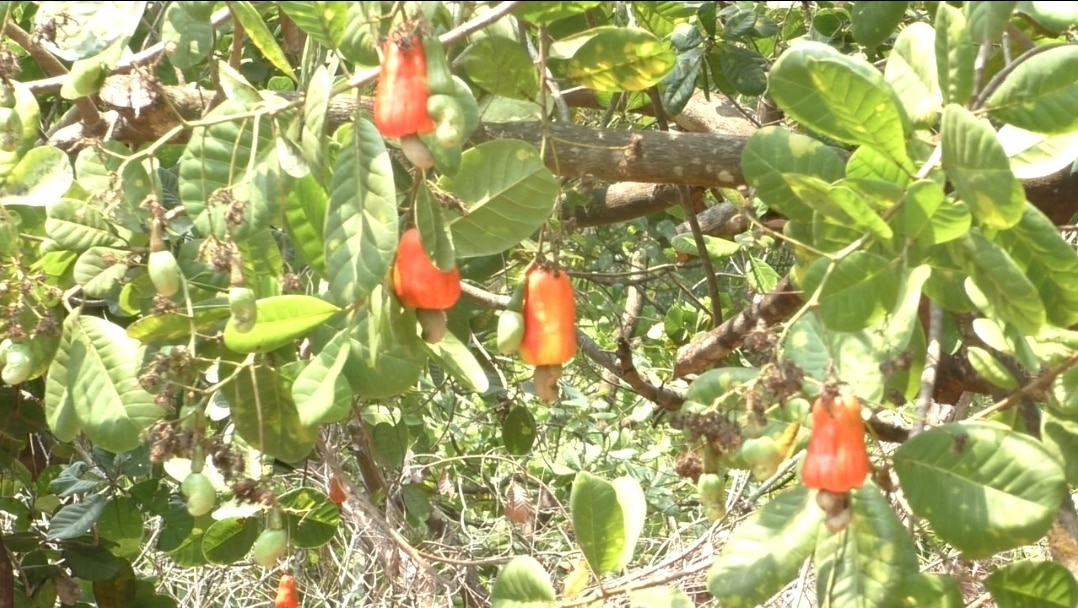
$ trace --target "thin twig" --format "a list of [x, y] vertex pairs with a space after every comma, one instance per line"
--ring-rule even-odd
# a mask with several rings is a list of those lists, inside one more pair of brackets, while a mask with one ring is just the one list
[[691, 198], [686, 193], [687, 188], [679, 188], [679, 200], [686, 213], [686, 218], [692, 233], [698, 252], [700, 261], [703, 268], [708, 286], [709, 295], [711, 300], [710, 311], [712, 319], [712, 326], [717, 327], [723, 324], [723, 316], [717, 275], [707, 250], [706, 243], [696, 213], [692, 205]]
[[1012, 393], [1002, 400], [970, 416], [971, 420], [985, 418], [999, 411], [1005, 410], [1018, 404], [1025, 398], [1047, 389], [1056, 377], [1069, 369], [1078, 365], [1078, 352], [1068, 357], [1060, 364], [1041, 375], [1035, 380]]
[[[27, 52], [50, 76], [61, 78], [63, 83], [67, 81], [69, 73], [66, 67], [54, 56], [34, 40], [32, 36], [12, 21], [8, 21], [4, 29], [4, 33]], [[102, 121], [102, 116], [93, 102], [87, 97], [81, 97], [73, 101], [84, 124], [95, 125]]]
[[934, 300], [929, 307], [929, 322], [925, 363], [922, 371], [915, 418], [910, 434], [912, 436], [924, 430], [926, 425], [928, 412], [933, 400], [941, 351], [941, 339], [943, 320], [943, 308]]

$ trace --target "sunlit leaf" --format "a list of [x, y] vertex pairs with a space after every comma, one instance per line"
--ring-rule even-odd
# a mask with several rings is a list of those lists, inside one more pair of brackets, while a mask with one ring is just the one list
[[883, 43], [894, 32], [904, 16], [908, 3], [903, 1], [890, 1], [886, 2], [860, 2], [853, 5], [851, 13], [852, 21], [852, 35], [857, 42], [867, 47], [875, 47]]
[[984, 585], [1000, 608], [1016, 608], [1028, 606], [1037, 606], [1067, 608], [1078, 604], [1078, 582], [1070, 571], [1061, 564], [1054, 562], [1017, 561], [1002, 566], [986, 578]]
[[969, 110], [951, 103], [945, 108], [941, 128], [942, 164], [960, 197], [969, 205], [974, 218], [984, 225], [996, 228], [1007, 228], [1014, 225], [1021, 219], [1025, 206], [1025, 193], [1021, 183], [1014, 176], [1010, 169], [1010, 163], [991, 126], [985, 121], [977, 119]]
[[993, 118], [1030, 131], [1045, 133], [1065, 133], [1078, 129], [1078, 46], [1065, 45], [1039, 53], [1020, 63], [986, 101], [985, 106]]
[[575, 52], [567, 67], [567, 76], [580, 85], [600, 91], [614, 92], [621, 91], [642, 91], [659, 83], [675, 65], [676, 57], [667, 44], [646, 30], [634, 28], [610, 26], [602, 26], [586, 32], [587, 39]]
[[225, 386], [224, 391], [228, 401], [231, 418], [240, 436], [252, 446], [268, 455], [289, 463], [299, 462], [311, 453], [317, 436], [315, 431], [301, 424], [295, 404], [292, 400], [289, 382], [278, 372], [264, 362], [241, 369], [234, 379]]
[[552, 608], [555, 604], [556, 595], [548, 574], [537, 560], [529, 555], [516, 555], [502, 569], [495, 580], [491, 594], [492, 608]]
[[939, 537], [962, 551], [967, 558], [975, 559], [1034, 542], [1046, 533], [1053, 521], [1063, 498], [1065, 482], [1061, 467], [1041, 443], [1029, 436], [995, 424], [979, 422], [945, 424], [920, 433], [901, 445], [894, 454], [894, 466], [909, 504], [916, 514], [928, 520]]

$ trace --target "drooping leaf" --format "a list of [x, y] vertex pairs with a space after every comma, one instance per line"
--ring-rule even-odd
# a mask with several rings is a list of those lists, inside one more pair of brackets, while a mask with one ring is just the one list
[[719, 56], [719, 64], [726, 79], [737, 92], [744, 95], [755, 96], [762, 95], [767, 88], [767, 77], [765, 69], [768, 65], [767, 59], [752, 49], [734, 45], [725, 45]]
[[291, 241], [297, 249], [297, 253], [321, 276], [325, 276], [326, 271], [323, 238], [328, 201], [327, 193], [318, 183], [314, 171], [312, 174], [295, 181], [286, 199], [284, 212], [286, 227]]
[[46, 207], [47, 218], [45, 222], [46, 234], [62, 248], [77, 252], [82, 252], [96, 246], [109, 247], [121, 247], [125, 245], [124, 239], [116, 232], [114, 227], [99, 209], [87, 202], [63, 198]]
[[537, 427], [536, 422], [530, 411], [525, 406], [516, 406], [511, 409], [502, 425], [502, 439], [504, 447], [510, 454], [519, 456], [529, 453], [537, 437]]
[[349, 3], [318, 1], [293, 1], [279, 5], [281, 10], [291, 18], [300, 29], [320, 45], [329, 49], [335, 49], [344, 36], [347, 23], [347, 12]]
[[883, 43], [894, 32], [904, 16], [908, 3], [903, 1], [891, 1], [887, 2], [863, 2], [854, 4], [851, 12], [852, 22], [852, 35], [857, 42], [867, 47], [876, 47]]
[[[399, 335], [386, 346], [373, 353], [368, 328], [371, 322], [367, 313], [361, 313], [361, 317], [355, 321], [350, 338], [350, 350], [349, 361], [343, 369], [355, 396], [371, 399], [381, 399], [397, 396], [415, 386], [425, 366], [427, 352], [417, 344], [417, 337], [414, 333], [407, 336]], [[411, 328], [415, 332], [414, 313], [410, 316]]]
[[489, 380], [484, 369], [468, 347], [457, 338], [453, 333], [449, 331], [440, 343], [434, 344], [421, 343], [438, 363], [448, 372], [467, 390], [484, 393], [489, 389]]
[[242, 333], [236, 330], [234, 322], [230, 319], [224, 331], [224, 343], [230, 349], [238, 353], [270, 352], [295, 340], [322, 324], [340, 311], [338, 307], [318, 297], [295, 294], [289, 294], [257, 300], [257, 320], [252, 329]]
[[938, 80], [944, 103], [963, 105], [967, 104], [972, 96], [974, 75], [974, 58], [976, 49], [966, 24], [966, 19], [961, 9], [953, 7], [942, 2], [937, 9], [935, 27], [936, 34], [935, 47]]
[[265, 453], [288, 463], [298, 462], [307, 457], [313, 448], [317, 436], [315, 431], [301, 424], [296, 406], [291, 397], [290, 384], [279, 372], [264, 362], [245, 367], [224, 388], [231, 417], [239, 434], [247, 443]]
[[948, 243], [948, 250], [970, 277], [983, 298], [1000, 318], [1029, 334], [1035, 334], [1045, 322], [1047, 315], [1044, 304], [1035, 286], [1022, 270], [1006, 252], [975, 229], [961, 238]]
[[916, 514], [928, 520], [939, 537], [962, 551], [966, 557], [974, 559], [1033, 542], [1045, 534], [1052, 523], [1063, 497], [1065, 482], [1062, 468], [1041, 443], [1029, 436], [995, 424], [980, 422], [949, 423], [924, 431], [901, 445], [894, 454], [894, 466], [910, 506]]
[[351, 392], [346, 379], [342, 374], [344, 367], [348, 360], [351, 347], [347, 331], [340, 331], [312, 358], [295, 379], [292, 386], [292, 395], [295, 402], [301, 424], [308, 427], [314, 427], [319, 424], [341, 421], [351, 413]]
[[212, 564], [229, 565], [243, 560], [253, 545], [260, 531], [257, 518], [230, 517], [215, 522], [207, 528], [202, 540], [201, 547], [207, 561]]
[[311, 549], [323, 546], [331, 540], [337, 532], [341, 517], [341, 511], [325, 494], [313, 488], [305, 487], [291, 490], [281, 495], [278, 500], [285, 513], [285, 518], [289, 531], [289, 540], [297, 548]]
[[722, 606], [729, 608], [751, 608], [768, 600], [792, 580], [815, 546], [824, 515], [814, 503], [814, 494], [801, 485], [776, 496], [736, 528], [722, 548], [708, 574], [707, 583], [709, 592], [719, 600]]
[[48, 539], [53, 540], [69, 540], [88, 534], [107, 505], [105, 498], [100, 494], [90, 494], [81, 502], [64, 505], [49, 519]]
[[1078, 46], [1066, 45], [1039, 53], [1020, 63], [1004, 80], [988, 99], [985, 106], [993, 118], [1027, 130], [1042, 133], [1068, 133], [1078, 128]]
[[[272, 217], [265, 210], [248, 206], [246, 201], [234, 199], [230, 194], [231, 187], [239, 182], [258, 155], [273, 149], [266, 120], [258, 125], [248, 116], [194, 129], [179, 161], [179, 191], [181, 202], [201, 235], [214, 237], [222, 241], [245, 239], [250, 233], [265, 229]], [[219, 117], [244, 114], [249, 109], [239, 101], [226, 100], [206, 116]], [[234, 204], [243, 210], [241, 223], [231, 226], [229, 218], [235, 216]], [[258, 126], [258, 137], [254, 134]]]
[[1017, 3], [1016, 1], [995, 1], [973, 0], [965, 4], [966, 14], [970, 35], [974, 43], [995, 43], [999, 41], [1002, 34]]
[[642, 91], [658, 84], [676, 64], [676, 57], [666, 43], [645, 29], [611, 26], [602, 26], [590, 30], [584, 34], [587, 38], [572, 56], [566, 69], [567, 76], [578, 84], [601, 92]]
[[500, 253], [532, 235], [552, 215], [557, 199], [558, 185], [553, 175], [543, 164], [536, 149], [528, 143], [517, 140], [495, 140], [478, 145], [464, 153], [460, 172], [455, 177], [442, 176], [439, 181], [439, 187], [461, 199], [468, 214], [449, 220], [458, 259]]
[[678, 54], [674, 68], [663, 80], [661, 84], [661, 96], [663, 108], [672, 116], [676, 116], [682, 112], [696, 89], [696, 84], [703, 67], [703, 49], [699, 47], [694, 47]]
[[10, 171], [0, 190], [0, 204], [9, 205], [48, 206], [60, 201], [71, 186], [74, 180], [70, 161], [64, 152], [54, 146], [38, 146], [26, 152]]
[[198, 19], [177, 2], [169, 5], [164, 14], [161, 29], [161, 38], [171, 52], [167, 53], [170, 63], [177, 68], [184, 70], [193, 67], [206, 60], [213, 49], [214, 30], [209, 21]]
[[756, 195], [771, 207], [792, 220], [811, 221], [812, 212], [791, 189], [785, 178], [785, 174], [801, 174], [816, 177], [829, 183], [843, 177], [844, 163], [835, 150], [810, 137], [792, 132], [782, 127], [766, 127], [755, 132], [747, 143], [742, 155], [742, 169], [749, 184], [756, 188]]
[[1009, 228], [1021, 219], [1025, 206], [1025, 193], [1021, 183], [1014, 176], [1010, 169], [1010, 163], [991, 126], [986, 121], [978, 120], [969, 110], [951, 103], [945, 108], [941, 128], [942, 162], [949, 179], [964, 202], [968, 204], [975, 219], [987, 226], [995, 228]]
[[519, 555], [512, 558], [499, 573], [494, 583], [491, 594], [492, 608], [552, 608], [555, 604], [555, 591], [549, 576], [538, 561], [529, 555]]
[[778, 105], [791, 116], [809, 128], [845, 143], [872, 146], [901, 166], [913, 168], [905, 148], [906, 132], [906, 119], [896, 94], [877, 69], [865, 60], [844, 55], [832, 47], [822, 43], [806, 42], [792, 47], [781, 56], [772, 68], [769, 78], [769, 93]]
[[832, 262], [826, 258], [817, 259], [806, 271], [802, 287], [809, 295], [820, 289], [820, 312], [827, 327], [840, 331], [857, 331], [878, 320], [893, 307], [898, 290], [898, 276], [888, 260], [878, 255], [858, 250], [832, 266]]
[[453, 241], [453, 235], [446, 220], [442, 206], [429, 191], [428, 187], [424, 184], [418, 189], [413, 211], [415, 218], [415, 224], [420, 234], [420, 239], [427, 256], [434, 264], [438, 268], [444, 272], [450, 272], [456, 265], [456, 258]]
[[643, 490], [639, 482], [633, 477], [623, 476], [615, 479], [611, 482], [623, 515], [624, 529], [624, 539], [623, 552], [615, 569], [621, 569], [627, 567], [630, 563], [634, 554], [636, 546], [645, 524], [647, 511], [647, 501]]
[[1070, 571], [1061, 564], [1049, 561], [1039, 562], [1025, 560], [1007, 564], [999, 568], [985, 579], [985, 587], [1000, 608], [1016, 608], [1028, 606], [1035, 606], [1067, 608], [1078, 604], [1078, 582]]
[[295, 76], [286, 56], [283, 50], [277, 42], [276, 38], [254, 6], [246, 0], [237, 0], [229, 2], [232, 14], [243, 28], [246, 35], [268, 61], [282, 73], [295, 80]]
[[516, 41], [496, 36], [488, 36], [477, 40], [466, 48], [454, 63], [458, 62], [462, 65], [470, 80], [476, 85], [496, 95], [517, 99], [534, 100], [539, 90], [538, 74], [526, 49]]
[[[311, 75], [304, 99], [300, 145], [305, 159], [316, 182], [322, 186], [326, 186], [329, 160], [328, 147], [328, 139], [326, 135], [326, 121], [332, 89], [332, 76], [325, 66], [318, 66]], [[320, 222], [318, 227], [320, 235], [322, 226]]]
[[1044, 305], [1047, 321], [1061, 327], [1068, 327], [1078, 323], [1078, 252], [1065, 240], [1052, 222], [1037, 208], [1027, 203], [1021, 220], [1011, 228], [997, 233], [996, 240], [1006, 250], [1036, 288]]
[[[929, 24], [918, 22], [909, 25], [900, 32], [892, 52], [888, 57], [883, 77], [893, 87], [901, 102], [906, 113], [916, 125], [932, 126], [942, 106], [943, 99], [940, 89], [937, 70], [935, 45], [936, 33]], [[893, 4], [888, 2], [882, 3], [862, 3], [868, 5]]]
[[998, 131], [998, 136], [1010, 161], [1012, 170], [1018, 179], [1025, 180], [1047, 176], [1057, 172], [1072, 164], [1074, 158], [1078, 157], [1078, 130], [1063, 134], [1049, 135], [1029, 131], [1010, 125], [1005, 125]]
[[[165, 413], [154, 402], [154, 396], [142, 389], [137, 381], [139, 370], [138, 342], [127, 336], [123, 328], [101, 318], [73, 313], [64, 320], [64, 350], [58, 353], [50, 370], [49, 380], [52, 390], [47, 392], [47, 401], [52, 401], [60, 409], [56, 412], [65, 418], [73, 414], [90, 440], [103, 449], [117, 453], [135, 449], [141, 442], [142, 431]], [[58, 425], [64, 428], [70, 421]]]
[[621, 567], [626, 544], [625, 517], [614, 486], [608, 481], [584, 471], [580, 471], [576, 475], [570, 497], [570, 509], [576, 539], [592, 571], [600, 575], [611, 572]]
[[814, 560], [817, 578], [817, 597], [819, 605], [833, 605], [886, 606], [903, 586], [905, 577], [918, 571], [917, 554], [907, 531], [884, 496], [872, 482], [850, 493], [850, 506], [852, 517], [849, 527], [836, 534], [821, 527]]
[[324, 244], [326, 271], [331, 293], [338, 303], [347, 304], [361, 300], [385, 279], [395, 255], [398, 240], [396, 194], [391, 163], [381, 135], [367, 118], [356, 117], [353, 135], [345, 136], [334, 167], [324, 233]]

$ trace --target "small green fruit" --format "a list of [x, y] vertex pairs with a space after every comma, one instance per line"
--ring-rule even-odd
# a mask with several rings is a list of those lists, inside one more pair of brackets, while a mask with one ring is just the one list
[[188, 512], [194, 517], [205, 515], [212, 511], [216, 498], [216, 491], [208, 477], [201, 473], [190, 473], [181, 484], [181, 492], [187, 498], [186, 505]]
[[165, 297], [171, 297], [179, 290], [181, 278], [179, 266], [171, 251], [163, 250], [161, 251], [154, 251], [150, 253], [147, 264], [148, 273], [155, 288], [159, 294]]
[[229, 291], [229, 305], [233, 324], [236, 331], [240, 333], [245, 333], [251, 330], [257, 321], [257, 305], [255, 293], [248, 287], [231, 287]]
[[255, 562], [266, 568], [272, 568], [276, 567], [278, 560], [285, 554], [287, 547], [287, 532], [282, 529], [264, 529], [255, 542], [252, 551], [252, 557]]
[[497, 347], [499, 352], [504, 355], [510, 355], [516, 352], [519, 348], [523, 338], [524, 330], [524, 317], [519, 311], [505, 310], [500, 313], [497, 330]]
[[763, 436], [758, 438], [746, 440], [741, 449], [741, 455], [749, 466], [754, 478], [761, 481], [769, 478], [776, 473], [783, 460], [783, 455], [773, 438], [769, 436]]
[[708, 519], [713, 522], [723, 517], [726, 513], [725, 504], [726, 496], [725, 479], [723, 475], [711, 473], [702, 473], [699, 478], [697, 484], [698, 497]]
[[20, 384], [29, 379], [33, 371], [34, 365], [30, 352], [30, 348], [28, 344], [20, 343], [11, 343], [8, 347], [6, 353], [6, 359], [0, 376], [5, 384], [12, 385]]

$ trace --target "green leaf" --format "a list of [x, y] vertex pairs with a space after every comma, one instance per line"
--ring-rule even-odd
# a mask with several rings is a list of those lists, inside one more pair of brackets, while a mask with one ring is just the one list
[[320, 547], [331, 541], [336, 534], [340, 523], [341, 511], [326, 495], [312, 488], [296, 488], [280, 496], [278, 501], [284, 511], [291, 544], [298, 548], [309, 549]]
[[997, 134], [1010, 160], [1011, 168], [1017, 179], [1024, 180], [1048, 176], [1071, 165], [1078, 154], [1078, 130], [1067, 133], [1051, 135], [1029, 131], [1010, 125], [1004, 125]]
[[974, 230], [963, 237], [948, 244], [948, 250], [970, 277], [980, 293], [1000, 319], [1012, 324], [1027, 334], [1035, 335], [1046, 320], [1046, 311], [1036, 287], [1010, 256], [997, 245], [986, 238], [978, 231]]
[[765, 71], [769, 63], [767, 59], [754, 50], [734, 45], [724, 45], [719, 56], [719, 64], [724, 76], [737, 92], [749, 96], [760, 96], [767, 90], [767, 76]]
[[308, 427], [314, 427], [319, 424], [341, 421], [351, 413], [351, 393], [346, 379], [342, 374], [345, 365], [349, 359], [350, 347], [347, 330], [337, 333], [308, 363], [294, 380], [292, 387], [292, 397], [296, 404], [301, 424]]
[[974, 370], [982, 377], [995, 385], [1008, 390], [1016, 390], [1020, 384], [1001, 362], [985, 349], [975, 346], [967, 346], [967, 352], [968, 360]]
[[1010, 16], [1016, 5], [1017, 1], [994, 1], [972, 0], [966, 3], [966, 14], [970, 35], [974, 43], [998, 43], [1009, 20]]
[[[396, 396], [415, 386], [424, 369], [426, 360], [426, 351], [416, 344], [418, 338], [414, 335], [399, 337], [391, 342], [388, 347], [375, 352], [373, 357], [368, 335], [369, 314], [362, 313], [360, 319], [355, 322], [351, 333], [349, 362], [345, 367], [344, 372], [355, 396], [370, 399], [383, 399]], [[411, 314], [411, 327], [415, 328], [414, 313]]]
[[122, 287], [121, 283], [130, 267], [126, 264], [131, 252], [124, 250], [105, 247], [92, 247], [80, 255], [73, 269], [73, 278], [77, 284], [82, 286], [83, 291], [86, 296], [92, 298], [113, 299], [117, 297]]
[[1054, 32], [1062, 32], [1070, 27], [1078, 24], [1078, 5], [1064, 2], [1042, 2], [1025, 0], [1017, 2], [1017, 10], [1029, 16], [1043, 27]]
[[972, 97], [974, 82], [974, 61], [976, 50], [966, 24], [966, 20], [962, 10], [942, 2], [937, 8], [935, 27], [936, 34], [935, 47], [938, 80], [944, 103], [966, 105]]
[[906, 118], [900, 109], [898, 97], [876, 68], [866, 61], [844, 55], [830, 46], [820, 43], [806, 42], [794, 46], [780, 57], [771, 70], [769, 80], [769, 92], [776, 103], [792, 117], [811, 129], [845, 143], [874, 147], [896, 163], [914, 172], [905, 147], [906, 133], [905, 124]]
[[392, 166], [382, 136], [368, 119], [360, 117], [355, 120], [353, 136], [345, 135], [334, 169], [324, 233], [326, 271], [331, 293], [338, 302], [345, 304], [360, 301], [385, 279], [394, 258], [398, 242], [396, 196]]
[[946, 424], [920, 433], [901, 445], [894, 454], [894, 467], [910, 506], [916, 514], [928, 520], [939, 537], [960, 550], [968, 559], [976, 559], [1034, 542], [1048, 531], [1060, 506], [1066, 486], [1062, 469], [1042, 444], [1029, 436], [992, 423], [968, 422]]
[[46, 392], [53, 402], [63, 402], [62, 410], [70, 407], [88, 438], [101, 448], [116, 453], [132, 450], [140, 444], [142, 432], [163, 415], [164, 411], [154, 403], [154, 396], [142, 389], [137, 381], [140, 363], [138, 342], [127, 336], [123, 328], [101, 318], [72, 313], [64, 321], [64, 349], [58, 352], [50, 368], [49, 381], [52, 390]]
[[223, 565], [229, 565], [243, 560], [253, 545], [260, 531], [259, 522], [254, 518], [230, 517], [215, 522], [207, 528], [202, 539], [201, 548], [207, 561], [212, 564]]
[[621, 568], [626, 545], [625, 518], [615, 487], [609, 482], [583, 470], [576, 474], [570, 497], [570, 509], [576, 539], [592, 571], [601, 576]]
[[514, 16], [530, 23], [537, 24], [550, 23], [585, 13], [589, 9], [599, 6], [602, 2], [594, 1], [537, 1], [524, 3], [518, 10], [514, 11]]
[[304, 295], [291, 294], [259, 299], [257, 303], [258, 314], [256, 323], [250, 331], [241, 333], [236, 330], [231, 318], [224, 331], [224, 344], [230, 349], [239, 353], [270, 352], [290, 343], [321, 325], [340, 311], [338, 307], [320, 298]]
[[448, 332], [441, 342], [434, 344], [421, 343], [437, 362], [458, 381], [465, 390], [481, 393], [485, 393], [489, 388], [489, 380], [484, 369], [466, 345], [459, 340], [452, 332]]
[[850, 493], [850, 506], [852, 517], [848, 528], [838, 533], [833, 533], [821, 527], [814, 560], [817, 580], [817, 600], [819, 606], [890, 606], [889, 602], [903, 586], [905, 575], [918, 572], [917, 554], [907, 530], [895, 514], [887, 499], [874, 484], [870, 483]]
[[777, 271], [769, 264], [765, 261], [755, 257], [750, 256], [748, 259], [748, 268], [745, 274], [745, 278], [748, 285], [755, 293], [763, 294], [770, 293], [777, 285], [780, 279]]
[[[324, 186], [327, 182], [327, 170], [329, 163], [327, 128], [326, 123], [332, 91], [333, 77], [324, 65], [319, 65], [312, 74], [307, 87], [302, 114], [302, 125], [300, 139], [301, 149], [313, 176], [317, 183]], [[322, 226], [318, 223], [320, 235]], [[362, 3], [353, 3], [354, 6]]]
[[320, 275], [325, 276], [326, 272], [323, 239], [323, 231], [327, 214], [328, 198], [325, 190], [318, 184], [314, 171], [312, 174], [295, 181], [287, 196], [284, 212], [287, 231], [291, 242], [297, 249], [297, 253]]
[[270, 456], [275, 457], [287, 463], [296, 463], [307, 457], [313, 448], [317, 435], [315, 431], [301, 424], [296, 406], [292, 400], [289, 383], [270, 364], [264, 363], [243, 368], [223, 389], [230, 406], [230, 413], [238, 434], [252, 446]]
[[1007, 228], [1014, 225], [1021, 219], [1025, 206], [1025, 193], [1021, 183], [1014, 177], [1004, 150], [990, 124], [975, 117], [969, 110], [951, 103], [945, 108], [941, 128], [942, 163], [949, 179], [964, 202], [969, 205], [974, 218], [980, 223], [995, 228]]
[[54, 146], [38, 146], [28, 151], [11, 170], [0, 189], [0, 204], [9, 205], [48, 206], [60, 200], [74, 182], [74, 178], [70, 160], [64, 152]]
[[213, 49], [214, 29], [208, 20], [201, 20], [192, 15], [178, 3], [168, 5], [161, 26], [161, 39], [171, 51], [166, 54], [170, 62], [176, 69], [185, 70], [206, 61]]
[[908, 185], [912, 180], [912, 176], [903, 168], [873, 148], [863, 146], [856, 149], [850, 156], [846, 164], [845, 175], [847, 179], [869, 179], [885, 181], [900, 186]]
[[1003, 247], [1036, 288], [1044, 305], [1048, 322], [1061, 327], [1069, 327], [1078, 323], [1078, 253], [1062, 236], [1051, 220], [1028, 202], [1020, 222], [1008, 230], [999, 231], [996, 235], [996, 242]]
[[[733, 241], [708, 235], [702, 235], [705, 245], [707, 255], [712, 259], [718, 261], [731, 256], [741, 251], [741, 245]], [[671, 240], [671, 244], [676, 252], [693, 256], [699, 256], [700, 252], [692, 233], [679, 233]]]
[[498, 36], [488, 36], [477, 40], [466, 48], [453, 63], [462, 65], [469, 79], [476, 85], [496, 95], [523, 100], [535, 100], [539, 90], [538, 74], [527, 50], [519, 42]]
[[944, 189], [937, 183], [930, 180], [920, 180], [910, 185], [907, 191], [905, 205], [902, 212], [903, 222], [902, 228], [908, 240], [926, 246], [949, 242], [968, 233], [971, 223], [971, 215], [966, 204], [959, 200], [946, 201]]
[[45, 232], [60, 248], [81, 253], [95, 246], [112, 247], [122, 247], [127, 244], [115, 231], [114, 226], [99, 209], [84, 201], [63, 198], [47, 206], [46, 211]]
[[1058, 562], [1017, 561], [1002, 566], [985, 579], [984, 584], [999, 608], [1016, 608], [1033, 606], [1067, 608], [1078, 605], [1078, 582], [1070, 571]]
[[726, 608], [752, 608], [767, 601], [786, 586], [795, 576], [815, 546], [824, 515], [814, 503], [815, 493], [801, 486], [775, 496], [735, 529], [718, 554], [708, 574], [707, 581], [708, 591]]
[[908, 2], [901, 1], [887, 1], [883, 2], [862, 2], [854, 4], [851, 11], [852, 23], [851, 32], [855, 41], [867, 47], [876, 47], [885, 42], [896, 29], [904, 17]]
[[686, 593], [678, 589], [663, 586], [649, 588], [630, 592], [630, 608], [693, 608], [695, 604]]
[[676, 56], [666, 43], [648, 31], [636, 28], [611, 26], [603, 26], [586, 31], [587, 39], [575, 52], [569, 62], [566, 71], [568, 77], [580, 85], [600, 92], [643, 91], [660, 83], [676, 63]]
[[748, 183], [756, 189], [756, 195], [770, 207], [794, 221], [812, 221], [812, 212], [792, 190], [785, 178], [785, 174], [801, 174], [816, 177], [826, 182], [831, 182], [843, 178], [844, 164], [836, 150], [810, 137], [794, 133], [782, 127], [765, 127], [752, 134], [742, 154], [742, 170]]
[[[1067, 482], [1073, 486], [1078, 480], [1078, 421], [1057, 415], [1054, 408], [1048, 408], [1042, 414], [1042, 423], [1041, 430], [1042, 440], [1047, 450], [1055, 455], [1057, 461], [1062, 465]], [[1078, 373], [1072, 373], [1070, 383], [1074, 383]], [[1060, 413], [1069, 415], [1071, 411], [1063, 410]]]
[[857, 186], [855, 182], [831, 184], [814, 177], [792, 174], [785, 177], [791, 189], [808, 207], [845, 225], [849, 225], [861, 230], [868, 231], [884, 241], [890, 239], [893, 235], [890, 227], [863, 196], [854, 188], [848, 186]]
[[1000, 87], [994, 91], [985, 104], [992, 118], [1031, 131], [1042, 133], [1066, 133], [1078, 129], [1078, 46], [1065, 45], [1039, 53], [1020, 63], [1004, 80]]
[[70, 540], [88, 534], [106, 507], [105, 498], [99, 494], [90, 494], [81, 502], [65, 505], [51, 516], [47, 536], [48, 540]]
[[414, 206], [415, 223], [420, 235], [420, 239], [426, 254], [436, 267], [445, 272], [449, 272], [456, 267], [456, 260], [453, 241], [453, 235], [447, 223], [440, 203], [436, 201], [424, 182], [417, 191]]
[[[943, 103], [937, 70], [935, 42], [937, 33], [928, 23], [916, 22], [909, 25], [900, 32], [887, 62], [884, 72], [884, 78], [894, 89], [899, 98], [906, 113], [916, 125], [933, 126]], [[891, 4], [892, 3], [861, 3], [867, 5]]]
[[[240, 182], [245, 173], [259, 155], [273, 149], [270, 131], [265, 120], [257, 124], [250, 116], [194, 129], [178, 163], [179, 189], [180, 200], [201, 235], [214, 237], [222, 241], [243, 240], [252, 233], [265, 229], [271, 220], [268, 210], [253, 208], [244, 200], [237, 200], [230, 195], [232, 186]], [[208, 119], [246, 113], [250, 109], [238, 101], [226, 100], [207, 115]], [[234, 215], [234, 204], [243, 209], [242, 220], [236, 225], [228, 219]]]
[[638, 540], [646, 522], [647, 502], [643, 489], [635, 478], [623, 476], [613, 480], [611, 484], [615, 491], [623, 515], [624, 527], [624, 541], [623, 552], [614, 570], [622, 569], [630, 565]]
[[856, 251], [833, 266], [829, 258], [821, 258], [812, 264], [806, 271], [802, 287], [807, 294], [814, 294], [819, 287], [820, 311], [823, 321], [828, 328], [840, 331], [857, 331], [880, 319], [894, 306], [898, 290], [898, 276], [888, 260], [878, 255], [862, 251]]
[[228, 5], [236, 19], [244, 29], [246, 35], [268, 61], [282, 73], [295, 80], [293, 70], [284, 52], [277, 42], [276, 38], [254, 6], [246, 0], [234, 0]]
[[163, 515], [161, 523], [161, 534], [158, 539], [158, 550], [165, 551], [177, 565], [185, 567], [193, 567], [206, 564], [207, 560], [202, 548], [202, 541], [206, 531], [214, 522], [210, 515], [194, 518], [188, 513], [185, 505], [177, 504], [174, 508]]
[[194, 318], [188, 317], [185, 311], [175, 311], [142, 317], [132, 322], [126, 330], [128, 336], [144, 343], [164, 343], [180, 341], [186, 341], [192, 333], [208, 333], [231, 315], [226, 300], [222, 297], [219, 301], [200, 304], [193, 306]]
[[523, 406], [515, 406], [509, 412], [502, 425], [502, 440], [507, 452], [513, 455], [520, 456], [527, 454], [531, 449], [537, 437], [537, 428], [536, 421], [527, 407]]
[[954, 578], [937, 574], [914, 574], [906, 577], [900, 592], [903, 606], [932, 606], [938, 608], [963, 608], [964, 604], [961, 590]]
[[279, 5], [280, 10], [295, 22], [296, 26], [309, 36], [317, 43], [329, 49], [335, 49], [344, 36], [347, 19], [348, 3], [325, 1], [291, 1]]
[[528, 555], [519, 555], [512, 558], [499, 573], [494, 583], [491, 594], [492, 608], [552, 608], [555, 604], [555, 591], [547, 573], [536, 559]]
[[65, 544], [62, 554], [64, 562], [70, 568], [72, 576], [89, 581], [105, 581], [116, 575], [120, 571], [121, 563], [126, 564], [126, 560], [119, 560], [105, 547], [74, 542]]
[[42, 38], [42, 43], [48, 51], [66, 61], [75, 61], [97, 55], [109, 47], [130, 37], [139, 23], [147, 4], [146, 2], [72, 2], [68, 1], [42, 5], [34, 15], [34, 23], [37, 28], [47, 28], [50, 23], [55, 26], [52, 36]]
[[139, 207], [153, 191], [149, 175], [143, 164], [136, 162], [125, 162], [132, 151], [126, 146], [117, 142], [105, 142], [99, 147], [87, 147], [78, 154], [74, 164], [76, 178], [79, 185], [88, 192], [97, 192], [122, 195], [122, 204], [111, 204], [109, 209], [111, 221], [137, 233], [143, 233], [143, 212]]
[[661, 84], [661, 98], [663, 107], [669, 115], [676, 116], [682, 112], [695, 91], [697, 81], [703, 68], [703, 48], [698, 46], [686, 50], [678, 54], [674, 68], [663, 80]]
[[476, 257], [500, 253], [516, 245], [533, 234], [552, 214], [556, 205], [559, 186], [554, 177], [541, 160], [537, 149], [524, 141], [506, 139], [485, 142], [464, 153], [460, 172], [455, 176], [441, 176], [438, 186], [463, 201], [467, 213], [450, 221], [457, 258]]
[[374, 4], [362, 2], [350, 2], [348, 6], [343, 38], [339, 41], [339, 51], [342, 57], [357, 64], [371, 66], [379, 64], [379, 57], [377, 52], [379, 31], [378, 26], [379, 21], [383, 18], [382, 7]]

